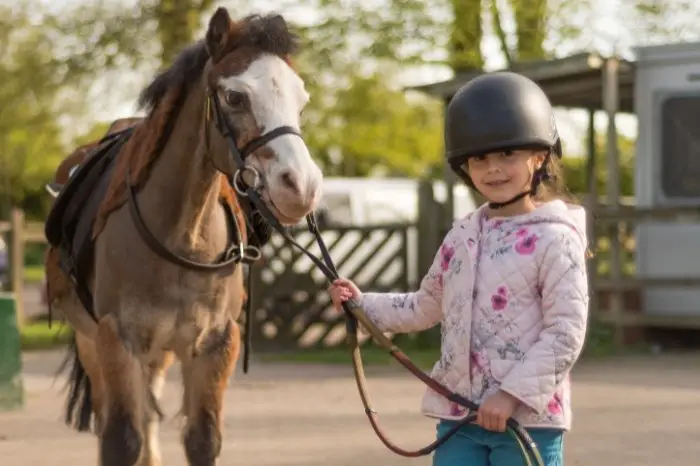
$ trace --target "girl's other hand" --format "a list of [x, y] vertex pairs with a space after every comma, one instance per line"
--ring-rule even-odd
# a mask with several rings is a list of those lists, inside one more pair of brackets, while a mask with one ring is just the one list
[[350, 299], [357, 301], [361, 298], [361, 292], [357, 286], [351, 280], [340, 278], [332, 282], [328, 289], [330, 295], [334, 306], [337, 310], [342, 310], [342, 304]]

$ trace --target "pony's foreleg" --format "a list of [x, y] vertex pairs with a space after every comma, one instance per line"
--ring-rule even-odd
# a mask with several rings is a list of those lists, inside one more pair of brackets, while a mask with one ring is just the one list
[[103, 418], [104, 422], [100, 430], [100, 466], [133, 466], [138, 463], [144, 441], [144, 428], [148, 412], [147, 390], [144, 370], [138, 360], [126, 346], [120, 336], [117, 321], [112, 315], [103, 316], [98, 325], [96, 344], [97, 356], [102, 372], [104, 385]]
[[[145, 431], [145, 441], [143, 454], [139, 462], [139, 466], [161, 466], [161, 456], [159, 442], [159, 434], [160, 416], [156, 409], [156, 406], [151, 406], [146, 420]], [[148, 385], [156, 403], [160, 400], [165, 382], [165, 378], [167, 370], [174, 361], [174, 354], [171, 352], [165, 352], [160, 360], [157, 361], [148, 368]]]
[[240, 329], [234, 321], [230, 321], [223, 332], [211, 335], [202, 344], [202, 351], [192, 358], [184, 360], [182, 365], [184, 389], [183, 406], [182, 411], [186, 418], [183, 436], [184, 449], [190, 466], [214, 466], [220, 453], [222, 442], [222, 423], [223, 399], [229, 378], [233, 371], [239, 354], [240, 344]]

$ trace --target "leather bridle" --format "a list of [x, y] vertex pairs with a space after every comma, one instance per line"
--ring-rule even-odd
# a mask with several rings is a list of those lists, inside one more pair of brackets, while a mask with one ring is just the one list
[[[478, 405], [449, 389], [422, 371], [368, 319], [358, 303], [349, 301], [342, 305], [347, 317], [347, 337], [351, 352], [355, 378], [360, 397], [370, 424], [378, 437], [387, 448], [399, 455], [406, 457], [416, 457], [428, 455], [444, 443], [463, 426], [476, 420]], [[455, 403], [472, 411], [443, 436], [425, 447], [414, 451], [404, 450], [388, 439], [379, 425], [377, 414], [370, 403], [358, 339], [358, 323], [362, 325], [380, 346], [391, 354], [399, 363], [431, 389]], [[301, 251], [317, 266], [329, 281], [335, 281], [339, 276], [312, 213], [306, 217], [308, 229], [314, 236], [324, 259], [318, 258], [292, 238], [261, 198], [261, 190], [264, 179], [255, 168], [245, 165], [245, 158], [275, 138], [287, 134], [303, 137], [299, 131], [289, 126], [281, 126], [252, 140], [241, 149], [237, 146], [235, 134], [225, 117], [216, 91], [209, 91], [207, 97], [207, 122], [213, 111], [214, 123], [221, 135], [228, 143], [230, 154], [237, 169], [229, 179], [237, 194], [249, 223], [255, 209], [282, 237]], [[250, 245], [243, 246], [241, 227], [228, 206], [224, 205], [237, 233], [235, 238], [216, 262], [207, 264], [198, 263], [178, 255], [168, 249], [154, 237], [145, 225], [139, 211], [131, 183], [127, 180], [130, 211], [139, 233], [149, 247], [162, 258], [187, 269], [206, 272], [218, 271], [240, 262], [251, 263], [261, 257], [260, 249]], [[545, 466], [536, 445], [525, 429], [514, 418], [507, 420], [507, 430], [517, 441], [527, 465]], [[246, 313], [246, 346], [249, 348], [252, 320], [248, 298]], [[242, 175], [247, 171], [251, 173], [255, 182], [251, 185], [247, 184]], [[247, 356], [243, 364], [247, 371]]]

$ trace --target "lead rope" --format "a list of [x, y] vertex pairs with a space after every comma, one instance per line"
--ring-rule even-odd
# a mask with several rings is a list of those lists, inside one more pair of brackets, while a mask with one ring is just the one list
[[[462, 427], [475, 421], [479, 406], [444, 387], [421, 370], [368, 319], [358, 304], [351, 300], [342, 304], [347, 316], [347, 326], [348, 338], [351, 349], [356, 382], [369, 421], [377, 435], [384, 445], [396, 454], [407, 457], [416, 457], [428, 455], [442, 445]], [[397, 361], [428, 386], [448, 399], [474, 412], [462, 419], [445, 434], [429, 445], [421, 449], [413, 451], [405, 450], [392, 443], [383, 433], [378, 425], [376, 411], [372, 409], [367, 391], [357, 334], [358, 328], [358, 319], [383, 349], [387, 350]], [[535, 443], [524, 428], [511, 417], [507, 422], [507, 431], [517, 442], [527, 466], [533, 466], [532, 458], [537, 466], [545, 466]], [[314, 217], [312, 213], [306, 217], [309, 230], [315, 237], [326, 266], [335, 278], [339, 277], [324, 241], [321, 235]], [[291, 243], [296, 244], [292, 239], [286, 237]], [[302, 249], [305, 254], [311, 254]]]

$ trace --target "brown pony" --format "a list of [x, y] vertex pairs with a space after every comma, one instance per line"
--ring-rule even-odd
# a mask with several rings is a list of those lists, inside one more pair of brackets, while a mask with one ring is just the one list
[[[148, 111], [144, 120], [136, 123], [116, 162], [107, 191], [94, 224], [94, 262], [90, 282], [95, 318], [90, 317], [72, 289], [64, 293], [51, 293], [50, 300], [76, 331], [76, 357], [71, 383], [72, 403], [80, 394], [94, 405], [101, 466], [159, 466], [157, 399], [163, 383], [164, 370], [176, 356], [181, 362], [184, 393], [181, 412], [185, 419], [183, 442], [188, 465], [215, 465], [221, 449], [223, 396], [239, 354], [240, 332], [237, 321], [245, 298], [241, 263], [213, 273], [189, 268], [162, 258], [144, 238], [143, 227], [147, 228], [159, 244], [188, 261], [213, 264], [230, 243], [231, 227], [222, 196], [233, 202], [227, 179], [238, 179], [257, 190], [266, 207], [283, 226], [296, 224], [317, 207], [323, 176], [298, 133], [301, 112], [308, 100], [303, 81], [290, 66], [290, 55], [296, 50], [296, 39], [280, 15], [251, 16], [232, 22], [225, 8], [219, 8], [210, 19], [205, 39], [189, 47], [141, 93], [140, 104]], [[232, 134], [239, 152], [244, 154], [245, 169], [236, 165], [225, 133]], [[47, 275], [62, 273], [54, 259], [47, 258]], [[138, 202], [141, 226], [126, 203]], [[213, 121], [212, 100], [219, 118]]]

